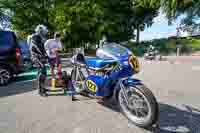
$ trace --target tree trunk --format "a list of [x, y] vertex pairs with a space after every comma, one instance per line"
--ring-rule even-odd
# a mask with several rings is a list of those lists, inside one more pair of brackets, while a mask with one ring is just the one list
[[136, 33], [137, 31], [136, 36], [136, 43], [139, 44], [140, 35], [140, 31], [139, 26], [138, 24], [137, 26]]

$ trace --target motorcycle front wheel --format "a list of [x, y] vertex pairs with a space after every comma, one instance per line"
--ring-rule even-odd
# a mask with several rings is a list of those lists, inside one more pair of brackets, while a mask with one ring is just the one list
[[158, 108], [158, 104], [154, 96], [150, 90], [146, 87], [143, 85], [140, 85], [136, 86], [126, 86], [126, 88], [125, 92], [127, 97], [128, 102], [128, 106], [122, 89], [119, 90], [118, 97], [119, 106], [121, 110], [121, 111], [133, 124], [142, 128], [147, 128], [151, 127], [157, 122], [158, 118], [159, 109]]

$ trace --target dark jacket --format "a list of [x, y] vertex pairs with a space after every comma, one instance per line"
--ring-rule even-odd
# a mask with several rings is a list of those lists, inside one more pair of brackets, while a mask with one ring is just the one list
[[42, 58], [46, 56], [46, 52], [44, 46], [44, 42], [45, 44], [46, 39], [42, 38], [39, 34], [33, 34], [31, 38], [30, 46], [30, 50], [31, 56], [36, 57]]

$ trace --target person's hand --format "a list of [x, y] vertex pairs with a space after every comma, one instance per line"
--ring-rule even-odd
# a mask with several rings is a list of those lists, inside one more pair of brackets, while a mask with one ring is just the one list
[[53, 54], [56, 54], [58, 50], [59, 49], [55, 48], [51, 50]]

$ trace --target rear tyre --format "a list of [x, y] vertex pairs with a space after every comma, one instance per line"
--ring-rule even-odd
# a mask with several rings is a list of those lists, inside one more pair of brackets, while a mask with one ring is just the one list
[[159, 114], [158, 104], [154, 96], [150, 90], [143, 85], [139, 85], [135, 86], [128, 86], [125, 92], [126, 92], [128, 97], [129, 105], [127, 105], [124, 99], [124, 97], [122, 89], [119, 90], [118, 96], [119, 106], [121, 110], [121, 111], [133, 124], [142, 128], [146, 128], [146, 129], [153, 126], [157, 121], [158, 119], [158, 112]]
[[83, 90], [84, 86], [84, 78], [85, 80], [83, 73], [80, 71], [77, 72], [77, 69], [74, 68], [71, 73], [71, 75], [72, 87], [76, 90], [74, 91], [79, 92]]
[[71, 75], [70, 75], [65, 71], [63, 71], [62, 74], [62, 78], [64, 82], [64, 84], [65, 90], [69, 90], [69, 87], [72, 87], [70, 86], [71, 84]]
[[77, 93], [81, 93], [84, 89], [85, 83], [84, 82], [85, 78], [81, 70], [78, 70], [78, 72], [77, 72], [77, 68], [73, 68], [72, 72], [71, 73], [71, 81], [73, 92], [72, 97], [72, 101], [76, 101], [77, 100], [74, 94], [75, 93], [76, 94]]
[[0, 86], [2, 86], [7, 85], [10, 81], [12, 76], [11, 75], [11, 71], [9, 70], [10, 69], [2, 66], [0, 66]]

